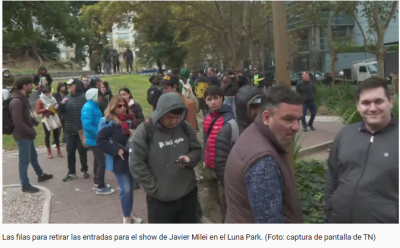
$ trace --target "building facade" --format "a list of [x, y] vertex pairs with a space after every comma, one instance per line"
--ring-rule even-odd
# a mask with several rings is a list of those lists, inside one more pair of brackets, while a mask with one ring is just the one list
[[[320, 12], [320, 16], [318, 23], [314, 23], [303, 15], [288, 16], [287, 23], [287, 31], [296, 32], [299, 40], [296, 54], [292, 57], [292, 71], [317, 70], [325, 72], [330, 71], [331, 63], [331, 58], [328, 43], [328, 34], [327, 25], [332, 12], [328, 10]], [[332, 31], [335, 43], [352, 42], [359, 45], [363, 45], [363, 39], [360, 30], [356, 24], [354, 19], [343, 12], [339, 12], [334, 19], [332, 27]], [[385, 43], [394, 42], [398, 42], [399, 29], [398, 18], [392, 20], [385, 34]], [[298, 8], [298, 2], [292, 1], [286, 1], [286, 7], [287, 13], [291, 13], [291, 8]], [[368, 26], [367, 20], [359, 14], [358, 19], [365, 33]], [[377, 40], [376, 34], [368, 34], [367, 39], [373, 42]], [[366, 57], [370, 57], [370, 54], [366, 54]]]

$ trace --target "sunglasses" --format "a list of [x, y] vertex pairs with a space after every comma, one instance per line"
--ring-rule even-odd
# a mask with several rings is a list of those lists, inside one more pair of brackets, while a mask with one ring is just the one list
[[123, 108], [122, 107], [126, 108], [126, 105], [124, 104], [120, 104], [116, 106], [119, 108]]

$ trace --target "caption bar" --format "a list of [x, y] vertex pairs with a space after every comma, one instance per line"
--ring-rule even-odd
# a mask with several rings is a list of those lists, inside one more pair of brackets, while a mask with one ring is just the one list
[[115, 242], [120, 241], [152, 241], [156, 240], [177, 241], [186, 241], [190, 240], [201, 241], [205, 241], [209, 240], [214, 241], [219, 240], [226, 241], [224, 240], [239, 241], [243, 240], [246, 241], [263, 241], [267, 242], [272, 241], [290, 241], [294, 242], [301, 241], [309, 241], [313, 240], [326, 242], [333, 241], [347, 241], [354, 240], [375, 242], [376, 238], [376, 234], [347, 234], [323, 235], [319, 234], [311, 235], [293, 235], [287, 234], [283, 235], [270, 233], [264, 234], [257, 233], [257, 234], [234, 235], [230, 234], [215, 235], [201, 234], [173, 234], [167, 235], [163, 234], [157, 235], [137, 234], [127, 235], [109, 235], [105, 234], [99, 235], [92, 234], [86, 235], [77, 235], [73, 234], [67, 235], [60, 234], [38, 235], [32, 235], [18, 233], [14, 235], [2, 235], [2, 241], [30, 241], [34, 242], [43, 241], [111, 241]]

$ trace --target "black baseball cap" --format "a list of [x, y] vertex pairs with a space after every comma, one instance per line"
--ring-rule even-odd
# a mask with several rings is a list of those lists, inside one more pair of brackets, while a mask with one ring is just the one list
[[162, 79], [160, 83], [162, 84], [175, 85], [179, 85], [179, 78], [177, 76], [170, 74], [166, 75], [162, 78]]

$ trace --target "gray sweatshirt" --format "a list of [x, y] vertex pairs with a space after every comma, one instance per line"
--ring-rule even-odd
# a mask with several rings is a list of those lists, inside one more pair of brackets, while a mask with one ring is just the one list
[[[197, 181], [195, 175], [194, 168], [200, 160], [202, 152], [202, 148], [192, 127], [186, 122], [189, 133], [188, 137], [180, 123], [186, 121], [185, 120], [187, 110], [179, 95], [175, 93], [165, 93], [159, 98], [156, 109], [151, 116], [151, 120], [154, 124], [153, 133], [153, 137], [148, 147], [147, 141], [147, 133], [145, 127], [145, 123], [140, 124], [137, 129], [131, 146], [132, 150], [130, 154], [130, 170], [133, 177], [136, 180], [142, 185], [146, 193], [155, 198], [162, 201], [172, 201], [180, 199], [185, 196], [197, 186]], [[164, 128], [159, 122], [160, 118], [172, 110], [179, 108], [184, 108], [185, 110], [181, 117], [181, 122], [171, 129]], [[181, 168], [174, 162], [182, 155], [187, 155], [190, 159], [190, 164], [185, 168]]]
[[346, 126], [337, 135], [331, 149], [328, 161], [328, 165], [325, 194], [324, 200], [327, 208], [327, 218], [329, 222], [340, 223], [399, 223], [399, 217], [399, 129], [398, 124], [393, 118], [391, 123], [384, 129], [374, 134], [365, 129], [365, 125], [358, 123]]

